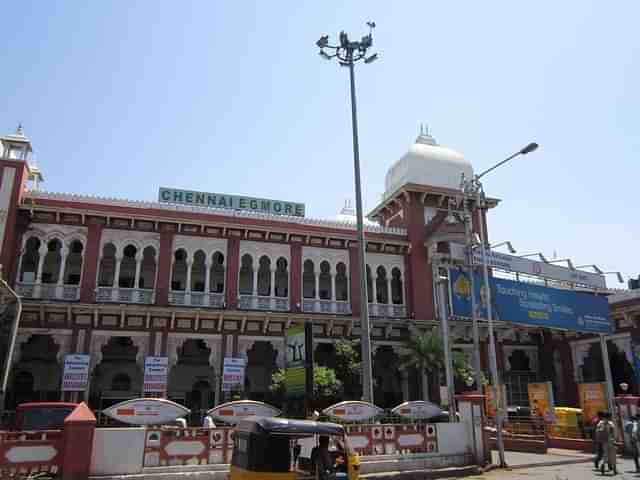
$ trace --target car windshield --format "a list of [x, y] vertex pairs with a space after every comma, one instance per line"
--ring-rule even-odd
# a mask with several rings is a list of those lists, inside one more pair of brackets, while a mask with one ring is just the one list
[[22, 421], [20, 426], [22, 430], [40, 430], [59, 429], [63, 428], [64, 420], [73, 410], [70, 406], [63, 408], [42, 408], [26, 409], [21, 412]]

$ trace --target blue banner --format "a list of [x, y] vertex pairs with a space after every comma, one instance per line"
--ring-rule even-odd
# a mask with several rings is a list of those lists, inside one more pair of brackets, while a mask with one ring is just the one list
[[[552, 288], [498, 278], [490, 278], [493, 319], [501, 321], [541, 327], [554, 328], [576, 331], [610, 334], [613, 330], [609, 314], [609, 305], [606, 297], [582, 292]], [[451, 295], [451, 315], [471, 318], [470, 281], [468, 273], [455, 269], [449, 269]], [[481, 276], [476, 274], [475, 281], [476, 314], [478, 318], [487, 318], [486, 303], [486, 288]]]

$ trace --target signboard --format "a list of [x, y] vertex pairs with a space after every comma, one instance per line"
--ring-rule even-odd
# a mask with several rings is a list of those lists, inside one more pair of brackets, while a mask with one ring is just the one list
[[546, 422], [551, 423], [555, 421], [555, 409], [552, 386], [551, 382], [543, 382], [539, 383], [528, 383], [528, 391], [529, 403], [532, 415], [543, 418]]
[[444, 414], [443, 410], [437, 405], [427, 401], [419, 400], [417, 401], [410, 401], [402, 403], [391, 410], [393, 414], [413, 420], [435, 418], [433, 417], [438, 417]]
[[582, 410], [583, 422], [585, 425], [589, 425], [597, 415], [599, 411], [608, 411], [609, 407], [607, 397], [607, 390], [606, 383], [582, 383], [578, 385], [578, 389], [580, 406]]
[[90, 359], [90, 355], [78, 354], [71, 354], [64, 357], [64, 367], [62, 381], [62, 391], [86, 391], [88, 384]]
[[240, 390], [244, 390], [245, 376], [245, 371], [246, 363], [244, 358], [237, 358], [225, 357], [223, 363], [222, 391], [227, 392]]
[[305, 204], [278, 200], [273, 200], [242, 196], [214, 193], [201, 192], [186, 190], [160, 187], [158, 197], [160, 203], [184, 204], [185, 205], [256, 212], [270, 214], [301, 217], [305, 217]]
[[145, 364], [143, 384], [143, 393], [159, 393], [163, 395], [165, 394], [167, 386], [168, 362], [168, 357], [145, 357]]
[[285, 331], [286, 344], [285, 367], [285, 387], [288, 396], [296, 396], [305, 394], [305, 379], [306, 381], [305, 368], [306, 351], [305, 344], [305, 326], [293, 326]]
[[362, 421], [370, 419], [383, 414], [384, 410], [370, 403], [361, 401], [344, 401], [325, 408], [322, 413], [328, 416], [345, 421]]
[[249, 400], [240, 400], [221, 404], [206, 413], [213, 418], [231, 424], [235, 424], [244, 418], [255, 416], [274, 417], [280, 415], [280, 410], [268, 404], [261, 402]]
[[124, 423], [135, 425], [156, 425], [169, 423], [190, 413], [190, 410], [183, 406], [169, 400], [163, 399], [140, 398], [124, 401], [110, 407], [102, 412], [109, 417]]
[[[562, 290], [497, 278], [489, 278], [494, 320], [534, 326], [586, 332], [610, 334], [613, 330], [609, 314], [609, 305], [606, 297], [569, 290]], [[455, 269], [449, 269], [449, 275], [451, 286], [451, 314], [460, 317], [471, 317], [470, 283], [468, 273]], [[476, 274], [475, 281], [476, 299], [480, 299], [477, 313], [480, 318], [487, 318], [486, 305], [486, 290], [482, 277]]]
[[[541, 277], [557, 281], [574, 283], [600, 289], [606, 288], [605, 276], [596, 273], [573, 270], [569, 268], [547, 263], [493, 251], [486, 251], [487, 266], [519, 273]], [[473, 260], [475, 264], [482, 264], [482, 253], [480, 249], [474, 250]]]
[[506, 401], [507, 397], [506, 392], [506, 385], [501, 384], [501, 398], [497, 398], [496, 391], [496, 387], [489, 385], [484, 386], [485, 392], [485, 409], [487, 417], [495, 417], [499, 409], [505, 410], [506, 406]]

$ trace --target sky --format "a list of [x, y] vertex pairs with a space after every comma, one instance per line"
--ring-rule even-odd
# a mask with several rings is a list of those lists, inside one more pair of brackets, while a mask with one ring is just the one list
[[[484, 178], [486, 194], [503, 200], [488, 218], [491, 241], [510, 240], [521, 254], [543, 251], [547, 257], [572, 258], [575, 265], [595, 263], [604, 270], [621, 271], [626, 278], [640, 274], [639, 182], [640, 37], [637, 33], [640, 2], [553, 1], [521, 2], [404, 1], [296, 2], [203, 1], [159, 2], [146, 1], [52, 2], [27, 1], [3, 3], [0, 36], [0, 133], [12, 133], [20, 121], [33, 145], [46, 190], [154, 201], [160, 186], [305, 202], [308, 217], [333, 218], [348, 199], [354, 198], [348, 71], [319, 58], [315, 42], [324, 33], [335, 39], [342, 29], [358, 38], [368, 32], [365, 21], [375, 20], [374, 49], [381, 59], [369, 65], [359, 64], [356, 73], [364, 203], [369, 211], [380, 201], [387, 169], [408, 150], [424, 122], [438, 143], [461, 151], [480, 172], [532, 141], [541, 144], [538, 151], [505, 165]], [[611, 276], [609, 286], [623, 287]]]

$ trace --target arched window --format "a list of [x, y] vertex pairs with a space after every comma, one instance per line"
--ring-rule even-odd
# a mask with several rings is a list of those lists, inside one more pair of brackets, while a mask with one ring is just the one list
[[315, 285], [315, 280], [314, 263], [310, 260], [305, 260], [303, 267], [303, 298], [316, 298]]
[[287, 268], [287, 260], [281, 256], [276, 262], [275, 285], [275, 296], [280, 297], [288, 297], [288, 286], [289, 276]]
[[102, 256], [100, 263], [99, 278], [98, 282], [99, 286], [107, 287], [111, 287], [114, 285], [114, 281], [116, 261], [116, 247], [111, 243], [104, 244]]
[[247, 295], [253, 295], [253, 277], [254, 273], [253, 268], [253, 259], [250, 254], [246, 254], [242, 256], [241, 262], [241, 266], [239, 274], [239, 290], [240, 294]]
[[174, 254], [174, 259], [172, 277], [172, 281], [171, 286], [173, 291], [183, 291], [186, 289], [187, 269], [187, 255], [185, 250], [179, 248]]
[[348, 301], [348, 283], [346, 271], [346, 267], [344, 263], [341, 262], [336, 265], [336, 277], [335, 281], [336, 295], [336, 300], [343, 301]]
[[205, 288], [205, 282], [206, 268], [205, 264], [206, 260], [206, 255], [202, 250], [198, 250], [194, 255], [193, 262], [191, 269], [191, 291], [198, 292], [204, 292]]
[[112, 380], [111, 390], [120, 392], [125, 391], [131, 391], [131, 379], [128, 375], [123, 373], [119, 373], [114, 376]]
[[219, 252], [215, 252], [213, 255], [212, 260], [210, 275], [210, 291], [216, 293], [224, 293], [225, 275], [224, 258], [223, 254]]
[[82, 242], [75, 240], [71, 242], [66, 260], [64, 278], [64, 284], [71, 285], [79, 285], [81, 277], [83, 256], [82, 258], [83, 247]]
[[136, 261], [137, 249], [132, 245], [128, 245], [124, 248], [120, 268], [118, 284], [119, 288], [135, 288]]
[[366, 277], [367, 287], [367, 297], [368, 303], [372, 303], [376, 301], [373, 297], [373, 287], [371, 274], [371, 270], [369, 265], [367, 265], [366, 268], [366, 273], [367, 273]]
[[263, 296], [270, 296], [271, 288], [271, 260], [266, 256], [262, 256], [259, 261], [258, 280], [258, 295]]
[[143, 289], [154, 289], [155, 285], [156, 269], [156, 251], [154, 247], [149, 246], [144, 248], [140, 272], [140, 276], [138, 288]]
[[39, 239], [35, 237], [32, 237], [27, 240], [21, 262], [21, 266], [20, 281], [28, 283], [32, 283], [36, 281], [36, 277], [39, 260], [39, 250], [41, 243]]
[[45, 255], [42, 273], [42, 283], [52, 284], [57, 283], [60, 272], [60, 270], [62, 243], [57, 239], [51, 239], [47, 245], [47, 252]]
[[376, 289], [377, 299], [377, 303], [382, 304], [389, 304], [389, 299], [388, 284], [386, 270], [382, 265], [377, 268]]
[[403, 293], [403, 287], [402, 276], [400, 271], [396, 266], [392, 271], [391, 289], [392, 301], [393, 304], [404, 304]]
[[323, 261], [320, 263], [319, 286], [319, 299], [330, 300], [331, 298], [332, 289], [331, 282], [331, 269], [330, 265], [327, 261]]

